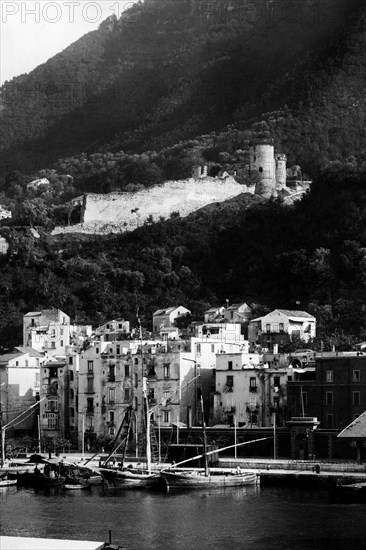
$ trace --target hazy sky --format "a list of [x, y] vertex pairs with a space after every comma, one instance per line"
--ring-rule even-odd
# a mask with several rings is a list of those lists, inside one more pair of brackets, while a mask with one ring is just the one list
[[0, 55], [0, 75], [1, 83], [23, 73], [28, 73], [37, 66], [64, 49], [86, 33], [96, 29], [104, 19], [113, 14], [120, 15], [125, 8], [133, 4], [137, 0], [99, 0], [95, 1], [83, 0], [1, 0]]

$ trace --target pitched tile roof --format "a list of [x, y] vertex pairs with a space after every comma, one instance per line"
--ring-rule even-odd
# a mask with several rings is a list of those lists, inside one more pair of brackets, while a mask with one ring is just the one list
[[340, 433], [337, 437], [347, 438], [352, 439], [366, 439], [366, 411], [365, 411]]
[[308, 313], [304, 311], [290, 310], [280, 309], [276, 310], [279, 311], [284, 314], [290, 317], [297, 317], [314, 318], [313, 316]]

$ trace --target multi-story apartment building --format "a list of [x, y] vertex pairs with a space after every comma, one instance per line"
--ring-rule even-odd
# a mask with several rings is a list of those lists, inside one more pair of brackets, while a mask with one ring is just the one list
[[304, 416], [317, 417], [321, 428], [325, 429], [330, 428], [343, 429], [362, 413], [366, 407], [366, 357], [355, 353], [348, 352], [328, 353], [321, 357], [316, 356], [314, 366], [293, 369], [292, 379], [288, 383], [288, 416], [299, 417]]
[[8, 429], [8, 433], [15, 435], [19, 435], [32, 432], [34, 429], [34, 415], [30, 414], [16, 422], [12, 422], [21, 412], [26, 410], [34, 404], [39, 399], [40, 389], [40, 369], [46, 359], [42, 354], [32, 349], [26, 348], [17, 348], [14, 352], [6, 354], [0, 356], [0, 395], [2, 404], [3, 420], [3, 426], [11, 423]]
[[66, 354], [69, 346], [74, 344], [79, 345], [92, 333], [92, 327], [88, 325], [74, 325], [70, 324], [70, 317], [58, 309], [52, 309], [27, 313], [23, 318], [23, 345], [48, 354], [54, 356], [62, 356]]
[[269, 366], [263, 355], [246, 353], [225, 353], [216, 355], [216, 385], [214, 411], [214, 417], [217, 423], [228, 424], [232, 427], [236, 421], [238, 426], [246, 427], [261, 426], [272, 426], [276, 414], [276, 424], [284, 425], [287, 401], [286, 394], [286, 385], [289, 368], [281, 361], [273, 362], [273, 366]]
[[95, 333], [101, 340], [113, 342], [125, 338], [130, 332], [130, 322], [123, 319], [117, 320], [111, 320], [95, 329]]

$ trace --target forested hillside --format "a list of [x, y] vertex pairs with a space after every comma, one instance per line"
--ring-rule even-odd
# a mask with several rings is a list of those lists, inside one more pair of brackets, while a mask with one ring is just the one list
[[200, 318], [207, 306], [243, 300], [254, 304], [254, 312], [260, 313], [274, 307], [295, 308], [300, 301], [301, 308], [315, 314], [318, 320], [319, 335], [326, 348], [334, 344], [340, 349], [366, 337], [366, 220], [365, 158], [348, 164], [335, 163], [314, 182], [311, 193], [299, 203], [289, 208], [275, 202], [264, 202], [260, 199], [248, 209], [248, 194], [221, 205], [214, 205], [183, 219], [173, 216], [170, 220], [147, 224], [134, 232], [120, 236], [98, 237], [51, 237], [45, 233], [39, 238], [26, 229], [4, 229], [0, 231], [10, 242], [9, 254], [0, 260], [2, 273], [0, 284], [1, 312], [0, 338], [2, 342], [15, 343], [21, 338], [22, 315], [26, 310], [59, 307], [77, 321], [98, 324], [108, 319], [125, 316], [135, 325], [137, 308], [142, 316], [144, 325], [150, 327], [153, 310], [181, 302]]
[[[23, 75], [8, 82], [1, 88], [1, 126], [0, 145], [6, 172], [13, 168], [29, 173], [62, 157], [84, 151], [91, 152], [104, 143], [114, 150], [123, 149], [129, 152], [156, 150], [213, 130], [221, 130], [223, 126], [235, 120], [237, 111], [246, 119], [283, 104], [283, 89], [276, 95], [276, 83], [290, 73], [296, 65], [304, 63], [307, 51], [316, 52], [339, 35], [348, 15], [357, 11], [361, 2], [357, 0], [300, 0], [294, 3], [278, 0], [274, 2], [239, 0], [205, 2], [200, 0], [148, 0], [133, 6], [118, 20], [112, 17], [101, 25], [100, 29], [87, 35], [28, 75]], [[288, 101], [296, 101], [303, 91], [296, 86], [293, 94], [286, 93]]]
[[[0, 234], [9, 244], [8, 253], [0, 257], [0, 340], [9, 346], [20, 342], [22, 315], [32, 309], [60, 307], [76, 321], [97, 324], [122, 315], [134, 323], [138, 309], [148, 329], [153, 310], [181, 302], [199, 318], [209, 305], [245, 300], [253, 305], [254, 314], [278, 307], [294, 309], [298, 304], [318, 318], [319, 338], [325, 347], [349, 348], [358, 339], [366, 340], [366, 123], [365, 68], [366, 10], [360, 1], [237, 2], [148, 0], [131, 8], [120, 20], [112, 19], [27, 76], [20, 77], [3, 86], [0, 121], [3, 164], [0, 204], [13, 212], [13, 218], [0, 221]], [[256, 137], [273, 137], [277, 149], [287, 153], [289, 165], [301, 164], [303, 173], [315, 178], [309, 194], [292, 207], [246, 195], [219, 205], [215, 204], [184, 219], [172, 215], [169, 220], [151, 221], [129, 235], [102, 237], [50, 237], [53, 226], [77, 221], [78, 212], [70, 208], [70, 199], [86, 191], [134, 190], [172, 179], [188, 177], [193, 163], [206, 163], [212, 176], [223, 168], [236, 173], [237, 181], [245, 183], [249, 141]], [[26, 186], [33, 177], [48, 178], [51, 186], [30, 191]]]

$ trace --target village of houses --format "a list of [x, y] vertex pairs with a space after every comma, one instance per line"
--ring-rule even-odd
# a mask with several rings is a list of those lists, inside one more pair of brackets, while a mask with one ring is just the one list
[[[189, 431], [202, 422], [200, 403], [202, 395], [206, 425], [213, 433], [238, 430], [242, 440], [276, 429], [277, 456], [305, 459], [314, 457], [362, 459], [364, 454], [364, 444], [359, 442], [356, 433], [365, 409], [366, 399], [366, 356], [362, 352], [362, 344], [359, 351], [317, 353], [304, 349], [288, 354], [281, 353], [281, 348], [294, 338], [307, 342], [316, 336], [316, 319], [306, 312], [277, 309], [262, 317], [253, 319], [250, 307], [244, 303], [212, 308], [205, 312], [203, 321], [192, 323], [182, 339], [177, 320], [191, 312], [182, 306], [160, 309], [153, 314], [153, 332], [143, 339], [141, 329], [131, 331], [129, 321], [113, 320], [99, 327], [71, 325], [70, 316], [58, 309], [29, 312], [23, 318], [23, 342], [13, 350], [0, 356], [0, 384], [2, 408], [3, 453], [10, 453], [8, 443], [28, 435], [39, 437], [43, 450], [56, 449], [56, 441], [68, 441], [69, 450], [94, 450], [105, 445], [116, 436], [127, 407], [132, 407], [135, 414], [133, 432], [136, 436], [143, 430], [144, 414], [142, 404], [146, 393], [152, 427], [166, 432]], [[336, 438], [349, 425], [355, 441], [342, 441]], [[249, 452], [266, 454], [265, 448]]]

